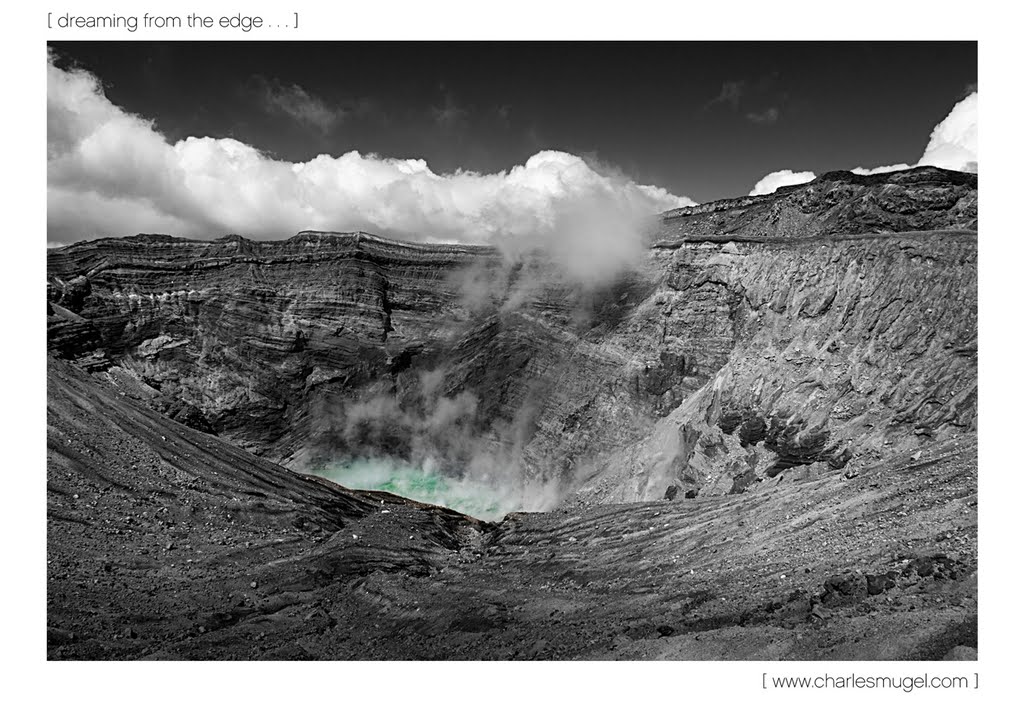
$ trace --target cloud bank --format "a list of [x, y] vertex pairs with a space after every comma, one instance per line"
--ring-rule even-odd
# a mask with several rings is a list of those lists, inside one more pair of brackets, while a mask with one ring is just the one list
[[[60, 69], [50, 60], [47, 67], [48, 239], [63, 243], [103, 236], [120, 236], [146, 232], [212, 238], [234, 233], [253, 238], [283, 238], [305, 229], [348, 231], [359, 230], [410, 240], [545, 245], [569, 258], [582, 253], [605, 260], [640, 245], [639, 222], [663, 210], [694, 204], [659, 187], [638, 184], [617, 173], [599, 172], [577, 155], [547, 150], [506, 171], [489, 174], [466, 171], [435, 174], [424, 160], [387, 158], [351, 151], [339, 156], [322, 155], [299, 164], [278, 159], [231, 138], [189, 137], [171, 144], [153, 122], [126, 112], [107, 99], [97, 78], [86, 71]], [[270, 93], [276, 109], [290, 110], [309, 123], [337, 123], [337, 115], [327, 115], [304, 93], [291, 87]]]
[[[855, 174], [867, 175], [902, 170], [917, 166], [929, 165], [951, 170], [978, 172], [977, 141], [977, 119], [978, 92], [973, 92], [953, 107], [952, 111], [932, 131], [930, 139], [920, 160], [913, 165], [903, 163], [870, 168], [856, 167], [851, 169]], [[808, 171], [796, 173], [790, 170], [781, 170], [770, 173], [757, 182], [749, 195], [769, 194], [782, 186], [803, 183], [814, 179], [815, 173]]]

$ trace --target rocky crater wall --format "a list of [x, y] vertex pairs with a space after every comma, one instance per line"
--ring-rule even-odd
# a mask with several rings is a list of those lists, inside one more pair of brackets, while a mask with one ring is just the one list
[[[764, 481], [810, 477], [841, 468], [854, 475], [858, 465], [977, 430], [977, 373], [976, 234], [965, 230], [739, 243], [681, 244], [663, 252], [669, 274], [650, 314], [639, 314], [631, 331], [639, 336], [645, 328], [661, 328], [660, 340], [684, 366], [704, 364], [709, 379], [688, 395], [682, 382], [670, 388], [672, 411], [653, 428], [650, 437], [608, 457], [582, 490], [587, 498], [612, 501], [740, 492]], [[689, 319], [696, 313], [703, 321], [703, 328]]]
[[234, 236], [210, 242], [146, 235], [80, 243], [48, 253], [48, 327], [51, 352], [68, 358], [172, 416], [286, 465], [303, 466], [343, 453], [445, 454], [461, 465], [506, 473], [510, 482], [549, 485], [568, 502], [630, 501], [734, 493], [841, 470], [977, 429], [976, 176], [925, 168], [880, 176], [831, 175], [778, 193], [666, 213], [645, 262], [598, 286], [572, 285], [542, 254], [511, 261], [491, 248], [398, 243], [370, 235], [305, 232], [284, 241], [257, 242]]

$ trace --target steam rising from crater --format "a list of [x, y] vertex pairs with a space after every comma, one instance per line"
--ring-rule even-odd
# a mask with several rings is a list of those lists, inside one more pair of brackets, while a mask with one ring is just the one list
[[453, 477], [432, 464], [420, 465], [391, 458], [358, 458], [331, 462], [314, 473], [352, 489], [384, 491], [422, 502], [439, 505], [485, 520], [499, 520], [512, 511], [537, 510], [523, 492], [509, 485], [479, 482], [470, 477]]
[[447, 506], [481, 518], [499, 518], [512, 510], [538, 511], [552, 508], [561, 496], [558, 482], [531, 472], [522, 458], [522, 449], [528, 438], [528, 427], [537, 409], [536, 402], [526, 401], [512, 422], [481, 422], [477, 396], [468, 391], [445, 393], [443, 370], [419, 372], [417, 385], [394, 395], [373, 386], [362, 398], [348, 399], [326, 407], [319, 418], [325, 429], [317, 436], [304, 463], [295, 467], [327, 477], [351, 488], [387, 490], [417, 500]]

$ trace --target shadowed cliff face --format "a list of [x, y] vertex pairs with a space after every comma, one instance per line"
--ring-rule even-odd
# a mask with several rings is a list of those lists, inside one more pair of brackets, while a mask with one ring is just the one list
[[548, 508], [561, 498], [583, 503], [693, 497], [742, 492], [787, 478], [806, 479], [975, 431], [976, 418], [976, 176], [923, 168], [875, 176], [835, 174], [763, 197], [715, 203], [665, 214], [644, 262], [597, 283], [581, 285], [538, 252], [512, 260], [489, 248], [401, 244], [362, 234], [305, 233], [280, 242], [252, 242], [236, 236], [210, 242], [148, 235], [83, 243], [48, 252], [50, 347], [178, 420], [295, 468], [307, 469], [345, 456], [438, 462], [448, 473], [521, 490], [523, 508]]

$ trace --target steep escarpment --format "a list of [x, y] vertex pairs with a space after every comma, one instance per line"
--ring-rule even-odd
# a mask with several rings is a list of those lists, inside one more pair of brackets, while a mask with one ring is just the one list
[[976, 428], [976, 176], [922, 168], [873, 176], [834, 174], [772, 194], [665, 213], [645, 261], [598, 285], [576, 285], [541, 254], [510, 259], [490, 248], [396, 243], [364, 234], [304, 233], [283, 241], [256, 242], [237, 237], [203, 242], [148, 235], [82, 243], [49, 252], [50, 344], [54, 352], [88, 367], [155, 408], [287, 465], [309, 467], [338, 456], [376, 454], [441, 461], [445, 468], [536, 491], [535, 508], [571, 495], [573, 504], [737, 493], [791, 478], [845, 470], [899, 451], [923, 449]]
[[[920, 449], [932, 443], [977, 431], [976, 235], [969, 231], [941, 231], [902, 234], [665, 246], [661, 251], [672, 273], [647, 314], [637, 314], [632, 330], [639, 338], [646, 329], [662, 329], [660, 348], [672, 348], [679, 363], [694, 355], [719, 361], [711, 379], [691, 393], [665, 403], [674, 407], [645, 440], [609, 457], [585, 491], [613, 501], [744, 491], [759, 482], [794, 475], [801, 477], [843, 468], [855, 472], [858, 466], [895, 452]], [[704, 319], [717, 319], [717, 329], [698, 329], [699, 338], [691, 340], [694, 299], [710, 299]], [[705, 349], [708, 342], [717, 339], [718, 355]]]
[[[215, 429], [263, 453], [301, 422], [304, 404], [297, 399], [317, 394], [324, 385], [368, 383], [418, 350], [447, 337], [465, 316], [459, 304], [460, 289], [450, 273], [478, 262], [485, 271], [493, 252], [461, 247], [426, 247], [395, 243], [363, 235], [337, 235], [304, 233], [283, 242], [256, 243], [236, 236], [208, 243], [160, 236], [144, 236], [74, 245], [50, 257], [50, 297], [53, 307], [84, 317], [102, 340], [102, 351], [161, 391], [199, 408]], [[71, 296], [66, 290], [76, 288], [63, 280], [88, 280], [89, 293]], [[55, 331], [50, 344], [67, 357], [66, 345]], [[419, 344], [409, 351], [404, 344], [409, 339]], [[51, 316], [51, 329], [57, 322], [57, 314]]]

